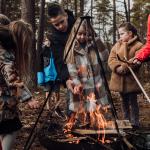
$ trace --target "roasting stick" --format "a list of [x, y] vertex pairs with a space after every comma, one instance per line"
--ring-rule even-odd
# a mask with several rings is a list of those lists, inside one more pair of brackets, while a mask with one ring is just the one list
[[139, 80], [135, 74], [132, 68], [130, 67], [128, 61], [127, 63], [127, 58], [125, 57], [124, 56], [125, 60], [120, 60], [122, 59], [118, 56], [120, 55], [117, 55], [118, 60], [119, 60], [127, 64], [128, 68], [135, 80], [142, 91], [148, 102], [150, 103], [150, 99], [145, 90], [141, 84]]

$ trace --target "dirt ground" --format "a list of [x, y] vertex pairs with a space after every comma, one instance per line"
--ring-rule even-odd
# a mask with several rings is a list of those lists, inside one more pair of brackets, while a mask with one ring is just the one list
[[[13, 150], [23, 150], [23, 148], [26, 142], [30, 132], [34, 124], [40, 110], [41, 109], [36, 110], [32, 110], [25, 106], [27, 105], [24, 104], [20, 104], [20, 109], [22, 110], [22, 114], [21, 118], [23, 125], [23, 127], [19, 133]], [[146, 101], [146, 100], [143, 95], [144, 94], [142, 94], [138, 96], [138, 100], [140, 111], [140, 123], [142, 127], [150, 127], [150, 107], [150, 103]], [[113, 100], [119, 119], [123, 119], [122, 113], [121, 110], [120, 98], [118, 94], [116, 93], [112, 93]], [[31, 147], [31, 150], [46, 150], [40, 144], [38, 140], [38, 138], [36, 138], [33, 143]], [[40, 91], [35, 91], [34, 94], [34, 98], [38, 100], [42, 105], [44, 101], [44, 94]], [[42, 114], [42, 116], [39, 121], [37, 130], [39, 130], [41, 127], [43, 123], [47, 118], [47, 116], [46, 118], [48, 112], [45, 108], [44, 111]], [[60, 105], [62, 109], [66, 109], [66, 98], [65, 100], [66, 91], [63, 89], [61, 89], [61, 96], [62, 102]], [[144, 86], [146, 90], [150, 97], [150, 83], [145, 83], [145, 86]]]

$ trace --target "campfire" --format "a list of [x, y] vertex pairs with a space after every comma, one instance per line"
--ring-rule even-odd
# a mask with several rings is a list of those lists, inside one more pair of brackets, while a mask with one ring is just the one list
[[[107, 122], [107, 128], [103, 129], [98, 129], [89, 127], [89, 125], [82, 126], [77, 126], [78, 123], [71, 128], [73, 129], [67, 130], [66, 127], [67, 123], [62, 120], [63, 119], [57, 118], [50, 118], [41, 130], [40, 134], [39, 135], [39, 139], [42, 145], [48, 149], [66, 149], [64, 150], [74, 149], [83, 150], [81, 149], [89, 150], [102, 149], [112, 149], [116, 147], [120, 148], [120, 141], [118, 137], [117, 131], [114, 127], [114, 122], [112, 121]], [[125, 134], [125, 132], [121, 129], [127, 129], [131, 127], [128, 121], [122, 120], [124, 121], [117, 121], [119, 125], [120, 132], [121, 134]], [[110, 148], [110, 144], [111, 144], [111, 148]]]
[[[83, 135], [93, 134], [97, 134], [97, 142], [105, 143], [108, 140], [105, 140], [105, 134], [112, 131], [105, 130], [108, 128], [109, 129], [113, 129], [114, 131], [114, 125], [107, 121], [104, 115], [108, 113], [107, 107], [104, 107], [97, 103], [94, 92], [88, 95], [86, 99], [86, 106], [85, 104], [84, 101], [85, 100], [82, 96], [82, 98], [80, 98], [80, 103], [79, 107], [76, 112], [72, 113], [70, 118], [68, 118], [68, 120], [64, 128], [64, 133], [75, 133]], [[73, 137], [73, 134], [71, 134], [71, 137]]]
[[95, 96], [96, 95], [92, 94], [87, 97], [87, 101], [86, 106], [84, 104], [82, 100], [79, 106], [80, 106], [76, 112], [72, 113], [70, 117], [65, 122], [63, 118], [58, 118], [55, 116], [50, 116], [50, 118], [47, 122], [46, 124], [41, 130], [39, 137], [41, 144], [48, 149], [63, 149], [67, 150], [74, 149], [83, 150], [83, 149], [87, 150], [102, 149], [106, 150], [121, 149], [132, 149], [135, 147], [127, 140], [129, 139], [133, 141], [134, 141], [134, 137], [138, 135], [132, 131], [132, 127], [129, 121], [130, 120], [116, 120], [118, 128], [118, 130], [117, 131], [115, 121], [114, 119], [111, 115], [110, 111], [108, 107], [103, 107], [100, 105], [96, 103]]
[[[83, 102], [84, 97], [80, 97], [80, 104], [76, 112], [72, 113], [68, 119], [58, 117], [54, 115], [53, 110], [49, 113], [46, 122], [38, 134], [39, 140], [44, 147], [48, 149], [59, 150], [63, 149], [68, 150], [93, 150], [97, 149], [108, 150], [150, 150], [150, 128], [141, 128], [138, 130], [133, 130], [129, 120], [118, 120], [113, 117], [112, 113], [109, 107], [104, 107], [97, 103], [96, 99], [94, 94], [90, 94], [87, 98], [87, 102], [85, 106]], [[59, 102], [54, 108], [58, 106], [61, 103]]]

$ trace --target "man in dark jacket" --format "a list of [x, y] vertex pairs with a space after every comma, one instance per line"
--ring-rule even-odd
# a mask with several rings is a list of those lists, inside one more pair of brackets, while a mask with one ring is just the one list
[[66, 81], [69, 77], [67, 66], [64, 62], [63, 58], [65, 45], [69, 36], [70, 33], [73, 25], [75, 21], [75, 19], [72, 12], [67, 10], [65, 10], [57, 3], [53, 3], [48, 6], [48, 13], [49, 19], [48, 21], [50, 24], [48, 31], [47, 37], [47, 41], [44, 42], [44, 46], [43, 50], [39, 56], [41, 57], [37, 59], [39, 63], [38, 68], [38, 81], [40, 77], [41, 79], [41, 75], [44, 76], [43, 73], [43, 68], [47, 66], [48, 66], [51, 53], [52, 52], [54, 60], [55, 67], [57, 72], [57, 76], [55, 82], [50, 81], [45, 83], [43, 79], [43, 83], [39, 83], [42, 84], [44, 87], [45, 92], [46, 90], [46, 95], [47, 97], [48, 93], [53, 86], [54, 96], [55, 94], [54, 99], [58, 100], [59, 98], [59, 92], [60, 86], [61, 84], [65, 85]]

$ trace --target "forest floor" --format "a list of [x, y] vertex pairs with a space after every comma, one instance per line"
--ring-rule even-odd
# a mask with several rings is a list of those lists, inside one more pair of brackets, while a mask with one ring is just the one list
[[[33, 126], [40, 110], [41, 109], [34, 110], [29, 108], [24, 105], [26, 104], [20, 104], [20, 109], [22, 110], [22, 114], [21, 118], [23, 125], [23, 127], [19, 133], [13, 150], [23, 150], [23, 148], [25, 144]], [[143, 95], [144, 94], [142, 94], [138, 96], [138, 100], [140, 111], [140, 123], [142, 127], [150, 127], [150, 107], [150, 103], [146, 101], [146, 100]], [[119, 95], [116, 93], [112, 93], [113, 100], [119, 119], [123, 119], [123, 116], [121, 110], [121, 105], [120, 100], [121, 102]], [[46, 150], [40, 144], [37, 137], [35, 139], [31, 147], [31, 150]], [[38, 100], [42, 105], [44, 101], [44, 93], [40, 91], [33, 92], [34, 94], [34, 98]], [[48, 112], [45, 108], [43, 112], [38, 124], [37, 130], [41, 128], [43, 122], [47, 119], [47, 114]], [[60, 106], [62, 109], [66, 109], [66, 105], [65, 96], [66, 91], [65, 89], [61, 89], [61, 96], [62, 102], [60, 105]], [[145, 83], [144, 87], [149, 95], [150, 97], [150, 83]]]

